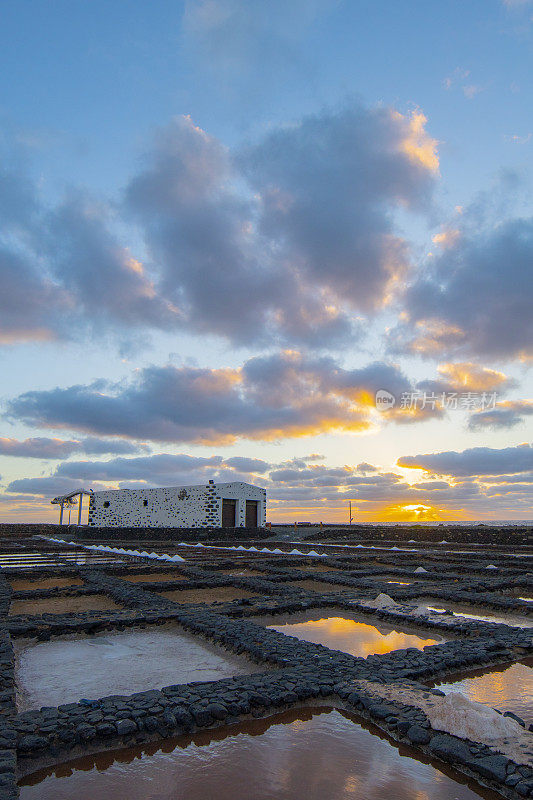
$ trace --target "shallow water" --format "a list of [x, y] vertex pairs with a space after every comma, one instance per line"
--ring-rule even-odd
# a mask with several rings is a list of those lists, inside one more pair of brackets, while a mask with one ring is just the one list
[[385, 739], [370, 732], [341, 712], [322, 709], [286, 713], [268, 720], [257, 720], [229, 729], [234, 732], [225, 735], [220, 731], [206, 732], [191, 739], [170, 741], [163, 744], [102, 754], [74, 761], [51, 770], [31, 775], [21, 781], [20, 800], [106, 800], [113, 797], [131, 800], [267, 800], [415, 800], [497, 800], [493, 792], [459, 782], [430, 764], [413, 759], [406, 748], [399, 750]]
[[[533, 619], [522, 617], [518, 614], [499, 614], [496, 612], [487, 611], [482, 614], [477, 614], [473, 611], [468, 610], [464, 610], [464, 607], [446, 603], [446, 606], [436, 605], [427, 605], [428, 609], [439, 612], [447, 610], [454, 616], [483, 622], [500, 623], [515, 627], [533, 627]], [[421, 598], [420, 603], [431, 602]]]
[[58, 596], [47, 598], [20, 600], [13, 600], [10, 604], [9, 615], [68, 614], [89, 611], [104, 611], [119, 610], [124, 607], [105, 595], [80, 595], [78, 596]]
[[339, 650], [355, 656], [365, 657], [372, 654], [384, 654], [394, 650], [414, 647], [421, 649], [425, 646], [439, 643], [440, 639], [424, 638], [414, 634], [400, 631], [384, 625], [377, 626], [355, 620], [348, 615], [339, 614], [335, 616], [324, 617], [315, 616], [302, 621], [289, 621], [284, 624], [269, 624], [268, 627], [290, 636], [294, 636], [300, 639], [324, 645], [332, 649]]
[[52, 577], [41, 579], [30, 579], [26, 578], [14, 579], [10, 581], [13, 591], [30, 590], [42, 590], [52, 588], [60, 588], [68, 586], [79, 586], [84, 584], [82, 578], [68, 577], [63, 578], [59, 577]]
[[501, 711], [511, 711], [523, 719], [527, 725], [533, 723], [533, 658], [527, 661], [508, 666], [475, 671], [441, 683], [432, 684], [446, 693], [453, 691], [461, 692], [470, 700], [486, 704]]
[[59, 639], [30, 645], [17, 642], [15, 648], [17, 659], [16, 679], [17, 683], [17, 704], [20, 711], [78, 701], [82, 698], [93, 699], [112, 694], [129, 694], [179, 683], [194, 681], [215, 680], [236, 675], [247, 674], [267, 669], [176, 629], [159, 627], [154, 630], [133, 630], [79, 638]]
[[126, 581], [135, 583], [140, 582], [156, 582], [170, 580], [185, 580], [185, 576], [176, 571], [174, 572], [167, 572], [161, 573], [155, 572], [119, 575], [115, 576]]

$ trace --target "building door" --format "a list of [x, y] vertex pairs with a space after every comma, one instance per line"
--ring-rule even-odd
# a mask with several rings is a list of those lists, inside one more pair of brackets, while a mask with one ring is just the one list
[[236, 499], [222, 499], [222, 527], [236, 527]]
[[245, 524], [247, 528], [253, 528], [257, 527], [258, 521], [258, 501], [246, 500], [246, 519]]

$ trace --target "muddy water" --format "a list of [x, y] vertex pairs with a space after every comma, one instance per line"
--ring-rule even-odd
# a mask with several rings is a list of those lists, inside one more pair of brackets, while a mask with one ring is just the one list
[[353, 593], [355, 589], [347, 585], [332, 584], [325, 581], [305, 580], [298, 580], [285, 584], [290, 587], [293, 586], [316, 592], [324, 593], [339, 592], [346, 592], [348, 591]]
[[83, 581], [81, 578], [67, 577], [63, 578], [55, 577], [38, 580], [32, 580], [24, 578], [16, 579], [12, 579], [10, 582], [14, 591], [56, 588], [71, 586], [83, 585]]
[[220, 574], [235, 576], [245, 576], [243, 577], [258, 576], [265, 577], [265, 573], [257, 570], [249, 569], [245, 569], [239, 570], [235, 568], [231, 568], [233, 569], [221, 570]]
[[399, 631], [389, 626], [380, 624], [379, 628], [366, 622], [362, 622], [348, 614], [339, 611], [337, 615], [325, 616], [325, 611], [317, 613], [311, 612], [301, 616], [292, 616], [284, 623], [269, 621], [268, 627], [288, 635], [304, 640], [324, 645], [332, 649], [343, 651], [355, 656], [365, 657], [372, 654], [383, 654], [394, 650], [415, 647], [421, 650], [424, 646], [440, 643], [442, 639], [428, 638], [404, 631]]
[[453, 691], [460, 692], [471, 700], [486, 704], [501, 711], [511, 711], [523, 719], [527, 725], [533, 723], [533, 658], [521, 663], [514, 664], [510, 666], [494, 668], [487, 670], [479, 670], [462, 675], [458, 675], [455, 679], [448, 679], [445, 683], [432, 684], [446, 693]]
[[82, 698], [92, 699], [113, 694], [128, 694], [178, 683], [194, 681], [216, 680], [240, 674], [247, 674], [267, 669], [201, 640], [197, 639], [175, 627], [169, 627], [152, 630], [134, 630], [84, 637], [63, 638], [41, 643], [15, 643], [16, 658], [17, 704], [20, 711], [78, 701]]
[[461, 618], [496, 623], [502, 623], [510, 626], [527, 627], [533, 627], [533, 618], [524, 617], [516, 613], [500, 613], [487, 610], [482, 611], [473, 607], [450, 603], [443, 601], [438, 601], [433, 598], [419, 598], [416, 602], [422, 604], [426, 604], [429, 609], [441, 612], [445, 610], [451, 611], [453, 615]]
[[148, 573], [142, 573], [126, 575], [118, 575], [119, 578], [131, 582], [154, 582], [170, 580], [184, 580], [185, 576], [177, 572], [156, 573], [158, 572]]
[[205, 603], [210, 604], [216, 602], [229, 602], [236, 600], [252, 597], [257, 597], [257, 594], [244, 589], [239, 589], [229, 586], [223, 586], [221, 587], [214, 587], [211, 589], [193, 589], [175, 590], [159, 592], [160, 596], [179, 603]]
[[21, 781], [20, 800], [106, 800], [113, 797], [135, 800], [260, 800], [409, 800], [496, 800], [496, 795], [449, 771], [445, 774], [430, 763], [416, 760], [406, 748], [399, 749], [381, 736], [372, 734], [354, 720], [337, 711], [322, 709], [291, 712], [266, 720], [258, 720], [221, 731], [202, 734], [186, 740], [175, 740], [142, 749], [123, 750], [77, 760], [48, 771], [31, 775]]
[[9, 610], [9, 615], [38, 615], [47, 613], [52, 614], [61, 614], [74, 613], [95, 610], [103, 611], [108, 610], [118, 610], [124, 608], [116, 603], [110, 598], [104, 595], [86, 595], [88, 596], [70, 597], [56, 597], [31, 600], [15, 600], [11, 602]]

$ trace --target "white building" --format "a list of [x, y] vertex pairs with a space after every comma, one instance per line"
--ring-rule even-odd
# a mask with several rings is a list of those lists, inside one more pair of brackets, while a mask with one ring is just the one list
[[98, 491], [91, 494], [89, 502], [88, 525], [94, 527], [179, 527], [190, 528], [213, 527], [263, 527], [266, 523], [266, 489], [242, 482], [215, 483], [209, 480], [209, 484], [134, 490], [118, 490]]

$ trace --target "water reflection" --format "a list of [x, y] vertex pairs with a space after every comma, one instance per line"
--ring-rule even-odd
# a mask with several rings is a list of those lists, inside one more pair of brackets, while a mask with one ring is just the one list
[[417, 635], [395, 630], [388, 626], [377, 627], [370, 624], [354, 620], [347, 615], [323, 618], [307, 619], [303, 621], [294, 621], [284, 624], [273, 624], [268, 627], [288, 635], [304, 640], [324, 645], [332, 649], [341, 650], [355, 656], [365, 657], [372, 654], [384, 654], [394, 650], [414, 647], [421, 649], [427, 645], [437, 644], [440, 640], [430, 638], [426, 639]]
[[269, 720], [257, 720], [237, 727], [230, 736], [220, 732], [208, 732], [184, 741], [176, 740], [149, 747], [93, 756], [29, 776], [21, 781], [20, 800], [103, 800], [113, 797], [137, 800], [243, 800], [250, 798], [257, 800], [340, 800], [456, 800], [496, 800], [495, 793], [467, 784], [457, 775], [459, 782], [431, 765], [412, 758], [406, 748], [399, 750], [385, 739], [371, 733], [346, 715], [336, 711], [322, 709], [286, 713]]
[[533, 659], [528, 659], [523, 663], [519, 663], [508, 666], [475, 671], [448, 681], [444, 683], [433, 684], [446, 693], [450, 691], [459, 691], [471, 700], [483, 703], [502, 711], [512, 711], [523, 719], [528, 725], [533, 723]]
[[447, 611], [453, 616], [484, 622], [498, 623], [505, 624], [512, 627], [533, 627], [533, 620], [524, 619], [512, 614], [498, 615], [497, 613], [487, 612], [483, 614], [477, 614], [470, 611], [455, 610], [460, 607], [447, 604], [446, 608], [439, 606], [427, 605], [428, 609], [432, 611], [442, 612]]

